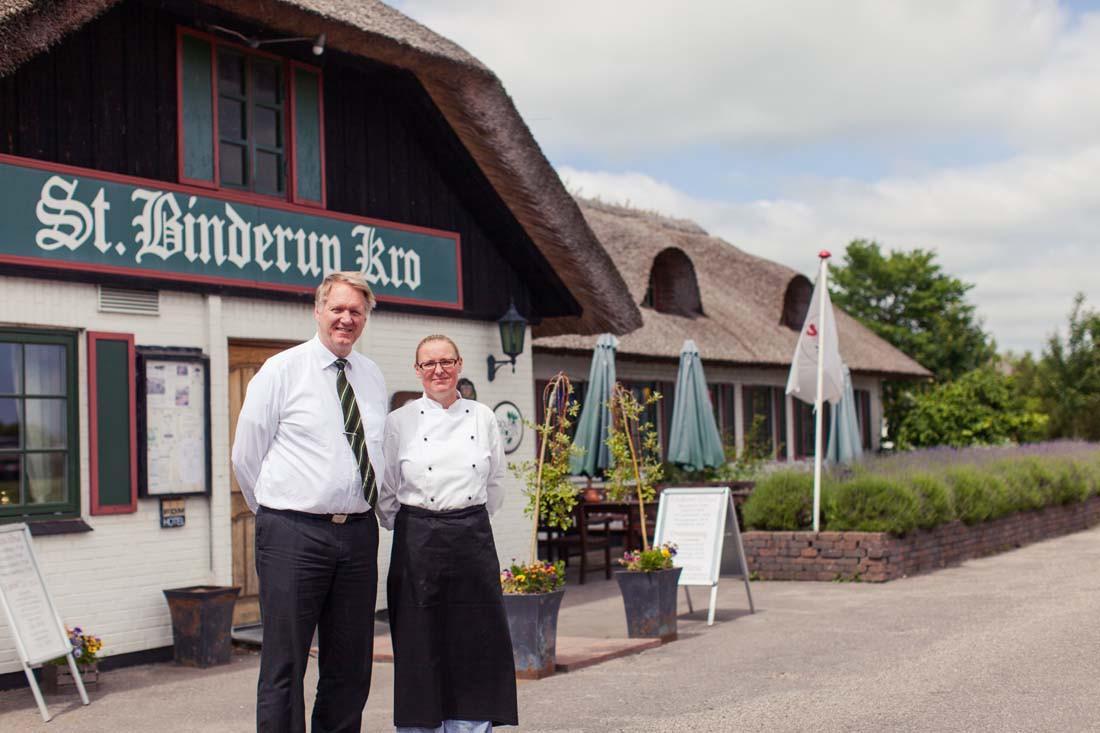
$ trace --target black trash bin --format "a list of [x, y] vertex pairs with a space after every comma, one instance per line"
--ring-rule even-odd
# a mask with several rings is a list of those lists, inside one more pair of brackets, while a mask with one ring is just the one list
[[202, 668], [228, 663], [231, 659], [232, 647], [231, 641], [233, 609], [240, 591], [240, 587], [218, 586], [193, 586], [163, 590], [168, 603], [172, 619], [175, 661], [180, 664]]

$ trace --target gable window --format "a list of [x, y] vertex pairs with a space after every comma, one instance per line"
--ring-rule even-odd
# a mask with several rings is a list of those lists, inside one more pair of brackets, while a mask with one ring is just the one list
[[700, 293], [692, 260], [681, 250], [674, 248], [667, 248], [659, 253], [654, 259], [652, 264], [648, 289], [642, 304], [659, 312], [693, 318], [703, 314]]
[[323, 111], [320, 69], [229, 43], [215, 37], [181, 28], [178, 33], [178, 67], [179, 181], [186, 184], [283, 199], [306, 205], [324, 206]]
[[217, 55], [217, 85], [219, 178], [222, 186], [247, 190], [269, 195], [285, 195], [284, 85], [282, 64], [266, 58], [242, 53], [228, 47], [219, 47]]
[[0, 330], [0, 521], [76, 515], [79, 511], [79, 490], [76, 365], [76, 340], [74, 334], [40, 331]]
[[795, 331], [800, 331], [804, 324], [810, 305], [813, 287], [809, 279], [802, 275], [796, 275], [790, 281], [785, 291], [781, 324]]

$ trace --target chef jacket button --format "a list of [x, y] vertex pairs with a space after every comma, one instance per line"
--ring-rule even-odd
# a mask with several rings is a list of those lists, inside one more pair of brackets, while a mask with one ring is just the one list
[[467, 409], [464, 411], [468, 414], [470, 411], [471, 410]]
[[423, 410], [421, 410], [420, 413], [421, 415], [425, 414]]
[[471, 464], [473, 466], [471, 467], [476, 469], [476, 464]]
[[429, 472], [430, 470], [431, 472], [432, 468], [430, 465], [428, 468]]
[[472, 435], [470, 437], [471, 440], [474, 440], [476, 436]]
[[467, 498], [468, 500], [472, 500], [472, 496], [468, 496]]
[[432, 502], [434, 502], [434, 497], [431, 497], [430, 500]]
[[425, 442], [429, 439], [426, 437], [424, 437], [424, 440]]

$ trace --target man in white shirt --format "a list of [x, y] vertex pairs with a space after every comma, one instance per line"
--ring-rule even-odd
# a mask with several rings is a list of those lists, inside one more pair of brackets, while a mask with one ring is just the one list
[[249, 507], [256, 513], [256, 566], [259, 579], [263, 635], [257, 704], [257, 728], [262, 731], [305, 731], [303, 678], [315, 629], [318, 635], [319, 681], [312, 716], [313, 732], [359, 731], [371, 680], [377, 575], [378, 524], [373, 510], [384, 465], [381, 446], [387, 395], [382, 373], [374, 362], [353, 350], [376, 300], [360, 273], [346, 272], [329, 274], [316, 291], [314, 315], [318, 328], [315, 338], [270, 358], [250, 381], [238, 420], [232, 456], [236, 477]]

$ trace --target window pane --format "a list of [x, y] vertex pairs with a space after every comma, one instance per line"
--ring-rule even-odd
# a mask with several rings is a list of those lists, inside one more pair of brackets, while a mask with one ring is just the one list
[[244, 102], [220, 97], [218, 115], [219, 121], [219, 139], [240, 140], [245, 139]]
[[26, 449], [67, 448], [67, 423], [65, 411], [66, 399], [35, 399], [27, 398], [26, 403]]
[[21, 393], [22, 355], [22, 344], [0, 343], [0, 394]]
[[43, 453], [41, 454], [26, 454], [25, 458], [27, 470], [27, 504], [62, 503], [66, 501], [66, 453]]
[[20, 427], [19, 410], [20, 400], [12, 398], [0, 399], [0, 449], [11, 449], [20, 447]]
[[218, 67], [219, 91], [224, 94], [231, 94], [239, 96], [244, 96], [243, 82], [244, 74], [243, 70], [244, 58], [232, 52], [220, 50], [218, 56]]
[[65, 395], [65, 347], [58, 344], [26, 344], [26, 393], [37, 395]]
[[253, 111], [253, 139], [260, 146], [282, 148], [282, 138], [280, 126], [281, 113], [277, 110], [263, 107], [255, 107]]
[[247, 168], [245, 161], [246, 148], [223, 142], [220, 145], [220, 176], [222, 184], [234, 186], [244, 186], [248, 183], [245, 175]]
[[274, 64], [253, 59], [252, 64], [252, 91], [253, 101], [257, 103], [274, 104], [281, 104], [281, 92], [279, 67]]
[[0, 507], [21, 503], [20, 491], [21, 457], [17, 455], [0, 455]]
[[255, 159], [256, 165], [255, 169], [256, 183], [255, 190], [264, 193], [279, 193], [283, 192], [282, 156], [257, 150]]

